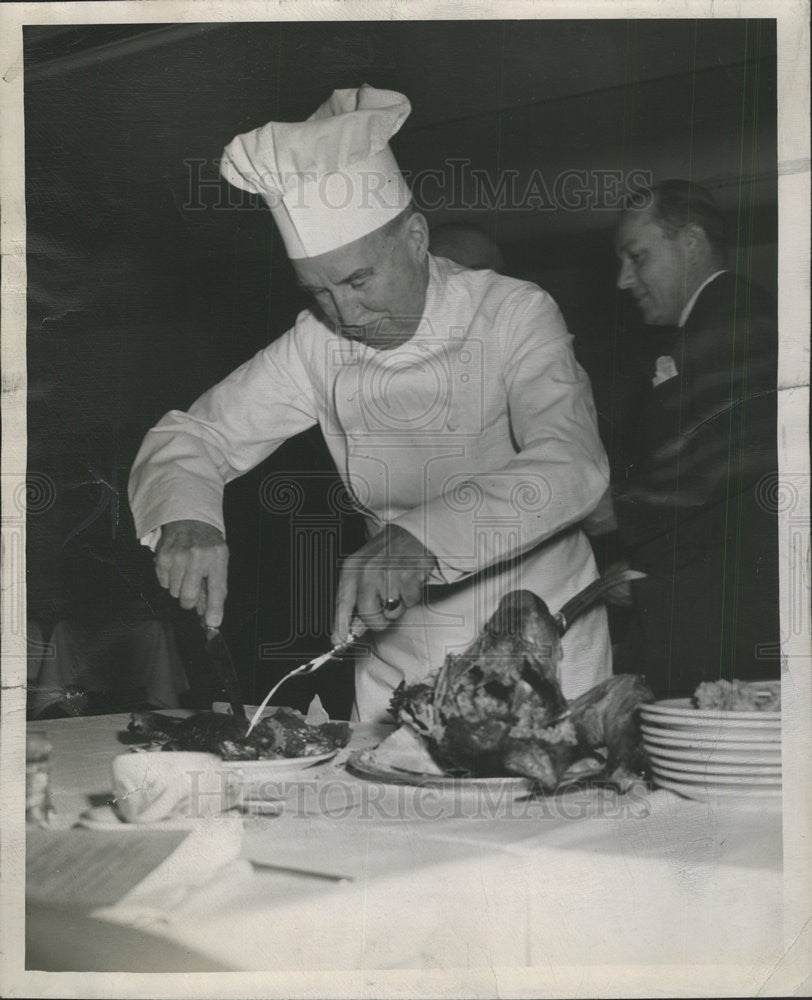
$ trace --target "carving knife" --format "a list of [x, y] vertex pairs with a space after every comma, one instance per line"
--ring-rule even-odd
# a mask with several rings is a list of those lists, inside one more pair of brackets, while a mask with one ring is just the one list
[[219, 629], [204, 624], [203, 626], [206, 637], [206, 652], [210, 663], [231, 707], [234, 716], [247, 721], [247, 717], [239, 686], [235, 668], [226, 642]]

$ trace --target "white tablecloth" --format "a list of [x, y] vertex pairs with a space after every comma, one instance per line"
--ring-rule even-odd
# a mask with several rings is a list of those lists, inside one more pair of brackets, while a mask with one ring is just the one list
[[[103, 911], [107, 920], [147, 922], [151, 929], [238, 969], [253, 970], [427, 970], [586, 966], [714, 966], [735, 968], [733, 993], [752, 994], [782, 951], [781, 806], [755, 802], [695, 803], [665, 791], [625, 799], [596, 789], [552, 800], [525, 803], [452, 800], [435, 791], [379, 785], [348, 775], [341, 764], [346, 752], [333, 762], [304, 771], [288, 784], [285, 812], [276, 819], [245, 819], [241, 857], [223, 857], [223, 867], [203, 886], [169, 900], [161, 912], [134, 914], [125, 907]], [[110, 759], [123, 748], [114, 739], [126, 716], [58, 720], [33, 727], [46, 730], [54, 746], [52, 783], [58, 823], [68, 824], [96, 797], [108, 792]], [[342, 884], [254, 869], [248, 858], [345, 874], [354, 880]], [[362, 726], [354, 733], [353, 746], [376, 742], [381, 732]]]

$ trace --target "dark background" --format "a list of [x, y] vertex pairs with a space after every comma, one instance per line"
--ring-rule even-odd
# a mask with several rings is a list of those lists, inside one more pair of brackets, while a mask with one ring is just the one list
[[[634, 432], [636, 391], [656, 338], [640, 326], [616, 290], [613, 233], [617, 200], [611, 191], [564, 206], [556, 183], [569, 171], [646, 172], [653, 179], [688, 177], [712, 188], [736, 234], [730, 263], [776, 292], [776, 59], [774, 22], [746, 20], [542, 21], [277, 23], [26, 27], [25, 40], [26, 190], [29, 303], [29, 471], [52, 479], [56, 502], [28, 518], [28, 612], [48, 630], [61, 618], [105, 620], [153, 616], [173, 619], [200, 704], [211, 695], [200, 659], [200, 634], [192, 615], [181, 612], [154, 581], [150, 554], [136, 543], [126, 500], [126, 475], [144, 432], [169, 408], [182, 407], [287, 328], [304, 304], [266, 208], [220, 181], [215, 164], [232, 136], [273, 120], [303, 120], [336, 88], [369, 84], [404, 92], [414, 111], [392, 144], [402, 169], [414, 177], [427, 170], [481, 170], [494, 189], [511, 177], [519, 200], [496, 207], [482, 186], [443, 190], [429, 179], [420, 189], [430, 223], [472, 220], [493, 234], [503, 248], [508, 273], [537, 282], [555, 296], [574, 334], [577, 354], [592, 378], [605, 443], [614, 466], [622, 464]], [[335, 511], [335, 477], [317, 431], [290, 442], [257, 469], [226, 489], [226, 514], [232, 555], [225, 632], [235, 651], [248, 702], [261, 697], [277, 675], [326, 648], [334, 567], [329, 548], [348, 553], [361, 541], [359, 525]], [[283, 700], [303, 704], [316, 686], [335, 715], [346, 711], [350, 666], [343, 664], [291, 687]], [[293, 481], [305, 486], [303, 505], [281, 512], [267, 509], [272, 487]], [[537, 170], [546, 188], [534, 202], [522, 197]]]

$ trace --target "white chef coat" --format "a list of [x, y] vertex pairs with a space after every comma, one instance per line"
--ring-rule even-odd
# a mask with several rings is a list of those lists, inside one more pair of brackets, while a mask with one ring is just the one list
[[[575, 360], [569, 333], [555, 301], [536, 286], [487, 271], [466, 270], [442, 258], [432, 258], [424, 312], [413, 338], [393, 350], [381, 351], [342, 338], [307, 310], [298, 316], [295, 326], [198, 399], [188, 412], [170, 411], [147, 435], [131, 472], [130, 498], [137, 531], [146, 544], [156, 544], [161, 525], [173, 520], [198, 519], [225, 531], [222, 510], [223, 485], [261, 462], [284, 440], [318, 423], [345, 485], [367, 514], [370, 535], [387, 523], [399, 524], [418, 538], [438, 559], [425, 604], [411, 608], [384, 633], [366, 633], [356, 660], [356, 712], [363, 721], [384, 718], [391, 691], [403, 679], [417, 681], [441, 665], [446, 654], [468, 646], [506, 592], [523, 587], [536, 592], [553, 612], [598, 575], [589, 545], [577, 524], [594, 509], [608, 485], [608, 463], [599, 439], [589, 379]], [[611, 674], [611, 653], [605, 611], [600, 605], [578, 620], [564, 638], [561, 680], [566, 697], [576, 696]]]

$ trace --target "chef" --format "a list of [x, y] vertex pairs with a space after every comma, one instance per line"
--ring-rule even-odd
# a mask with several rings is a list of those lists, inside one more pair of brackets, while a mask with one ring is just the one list
[[[607, 488], [608, 466], [598, 435], [590, 382], [573, 357], [572, 339], [554, 301], [536, 286], [485, 270], [472, 271], [428, 254], [428, 224], [416, 209], [388, 143], [412, 110], [404, 95], [365, 86], [337, 91], [303, 123], [273, 122], [234, 139], [224, 151], [220, 169], [230, 184], [261, 195], [268, 204], [300, 283], [313, 300], [291, 328], [182, 412], [172, 410], [147, 434], [131, 472], [130, 498], [139, 537], [154, 549], [157, 578], [185, 608], [197, 608], [211, 626], [220, 624], [226, 593], [227, 551], [222, 506], [224, 485], [261, 462], [285, 440], [318, 423], [343, 482], [367, 518], [368, 540], [340, 569], [332, 638], [336, 643], [367, 629], [357, 647], [355, 714], [363, 721], [384, 720], [392, 690], [403, 680], [418, 681], [472, 642], [505, 593], [518, 587], [533, 590], [555, 610], [597, 576], [589, 544], [578, 526]], [[611, 673], [611, 655], [604, 608], [598, 606], [578, 620], [564, 638], [561, 682], [566, 696], [577, 696]]]

